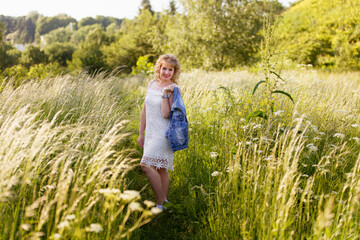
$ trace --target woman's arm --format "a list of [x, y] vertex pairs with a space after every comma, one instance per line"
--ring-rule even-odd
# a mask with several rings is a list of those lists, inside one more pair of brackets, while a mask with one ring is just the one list
[[[164, 89], [163, 91], [163, 95], [168, 95], [169, 93], [170, 97], [168, 98], [162, 99], [161, 108], [161, 110], [163, 118], [169, 118], [169, 114], [172, 106], [173, 98], [173, 92], [174, 86], [169, 86], [169, 87]], [[181, 90], [179, 89], [180, 94], [181, 94]]]
[[144, 141], [145, 137], [144, 134], [146, 126], [146, 108], [145, 103], [144, 103], [141, 115], [140, 124], [139, 136], [138, 141], [139, 146], [142, 148], [144, 147]]

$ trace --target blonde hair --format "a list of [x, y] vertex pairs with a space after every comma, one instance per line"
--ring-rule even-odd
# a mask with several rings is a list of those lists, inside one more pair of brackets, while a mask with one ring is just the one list
[[162, 65], [165, 61], [166, 63], [171, 65], [174, 69], [174, 74], [171, 80], [172, 82], [177, 83], [181, 70], [179, 61], [174, 54], [167, 54], [165, 55], [161, 55], [158, 59], [155, 65], [155, 81], [160, 81], [160, 70], [162, 66]]

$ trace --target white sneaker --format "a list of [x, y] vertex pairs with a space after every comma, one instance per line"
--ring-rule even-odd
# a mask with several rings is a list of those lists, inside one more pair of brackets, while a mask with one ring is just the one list
[[162, 212], [164, 209], [163, 205], [156, 205], [156, 207], [160, 209]]

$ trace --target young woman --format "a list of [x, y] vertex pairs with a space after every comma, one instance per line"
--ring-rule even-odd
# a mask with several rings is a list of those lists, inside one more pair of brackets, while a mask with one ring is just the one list
[[138, 143], [144, 149], [143, 156], [140, 163], [142, 169], [149, 181], [156, 195], [157, 207], [163, 210], [163, 201], [167, 202], [169, 183], [168, 169], [173, 170], [173, 165], [174, 153], [171, 151], [168, 139], [165, 136], [169, 121], [169, 113], [171, 109], [172, 97], [172, 93], [180, 74], [180, 65], [178, 59], [173, 55], [169, 54], [160, 56], [155, 65], [155, 79], [149, 83], [141, 116]]

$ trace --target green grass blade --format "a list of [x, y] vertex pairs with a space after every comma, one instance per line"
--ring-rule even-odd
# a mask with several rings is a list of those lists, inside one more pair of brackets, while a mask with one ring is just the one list
[[257, 111], [251, 112], [251, 113], [247, 115], [246, 120], [248, 122], [254, 117], [258, 117], [262, 118], [266, 120], [268, 119], [268, 117], [265, 113], [265, 112], [259, 110]]
[[290, 98], [290, 99], [294, 104], [294, 101], [292, 97], [289, 93], [279, 90], [275, 90], [277, 91], [273, 91], [272, 93], [280, 93], [285, 95]]
[[283, 79], [282, 78], [280, 75], [273, 71], [271, 71], [269, 72], [275, 75], [281, 80], [285, 82], [287, 82]]
[[259, 85], [267, 81], [263, 80], [262, 80], [260, 81], [255, 85], [252, 95], [254, 95], [254, 94], [257, 89]]

